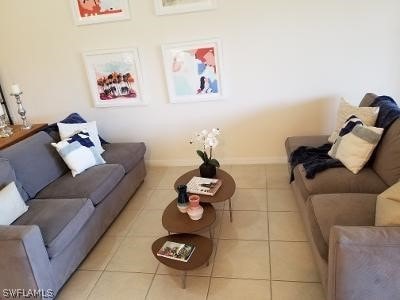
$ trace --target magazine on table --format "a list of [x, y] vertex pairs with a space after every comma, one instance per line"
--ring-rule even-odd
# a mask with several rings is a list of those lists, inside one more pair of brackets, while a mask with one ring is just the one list
[[195, 248], [195, 246], [191, 244], [188, 244], [178, 243], [170, 241], [166, 241], [162, 247], [157, 253], [157, 256], [160, 256], [179, 261], [186, 262], [189, 260]]
[[221, 186], [223, 182], [219, 179], [214, 179], [198, 177], [193, 177], [187, 184], [187, 191], [188, 193], [205, 195], [214, 196], [215, 194]]

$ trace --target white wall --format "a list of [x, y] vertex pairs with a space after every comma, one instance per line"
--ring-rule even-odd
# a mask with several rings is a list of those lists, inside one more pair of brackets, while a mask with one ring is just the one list
[[[24, 91], [23, 99], [29, 118], [35, 122], [51, 122], [59, 120], [71, 112], [79, 112], [89, 120], [98, 120], [101, 135], [111, 141], [145, 141], [148, 147], [147, 159], [160, 164], [197, 162], [193, 147], [186, 142], [192, 133], [205, 127], [219, 127], [223, 130], [222, 144], [217, 151], [218, 158], [229, 163], [258, 162], [275, 162], [284, 158], [284, 139], [290, 135], [328, 133], [334, 124], [334, 108], [340, 95], [357, 105], [364, 94], [370, 91], [380, 94], [387, 94], [398, 99], [400, 95], [400, 1], [396, 0], [298, 0], [219, 0], [218, 10], [177, 15], [155, 16], [152, 0], [130, 0], [132, 17], [129, 21], [82, 26], [74, 26], [69, 0], [0, 0], [0, 82], [8, 95], [12, 82], [18, 82]], [[160, 44], [194, 40], [218, 36], [222, 40], [225, 82], [228, 92], [227, 100], [189, 104], [169, 104], [162, 64]], [[143, 107], [93, 108], [81, 55], [81, 51], [127, 47], [139, 47], [144, 78], [144, 88], [149, 98], [149, 106]], [[16, 117], [14, 99], [7, 97]]]

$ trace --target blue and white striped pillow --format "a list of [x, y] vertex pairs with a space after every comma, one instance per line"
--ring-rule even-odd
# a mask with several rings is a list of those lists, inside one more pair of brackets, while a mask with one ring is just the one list
[[370, 158], [383, 133], [383, 128], [379, 128], [371, 126], [366, 126], [360, 119], [353, 115], [347, 119], [345, 123], [342, 127], [336, 140], [328, 153], [331, 157], [339, 160], [344, 164], [347, 169], [356, 174], [363, 168]]
[[81, 173], [85, 170], [93, 166], [103, 164], [106, 162], [104, 160], [95, 148], [95, 146], [89, 135], [89, 133], [81, 131], [82, 132], [77, 133], [72, 136], [57, 143], [52, 143], [52, 146], [54, 146], [64, 161], [71, 170], [73, 177]]

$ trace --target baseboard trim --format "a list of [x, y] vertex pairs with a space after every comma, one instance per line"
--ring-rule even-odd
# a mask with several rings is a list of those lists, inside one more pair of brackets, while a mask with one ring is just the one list
[[[287, 157], [241, 157], [239, 158], [228, 158], [219, 160], [222, 165], [243, 165], [247, 164], [251, 165], [258, 164], [283, 164], [287, 163]], [[196, 159], [190, 160], [153, 160], [149, 159], [151, 160], [146, 160], [146, 164], [150, 166], [160, 166], [164, 167], [175, 166], [199, 166], [200, 161]]]

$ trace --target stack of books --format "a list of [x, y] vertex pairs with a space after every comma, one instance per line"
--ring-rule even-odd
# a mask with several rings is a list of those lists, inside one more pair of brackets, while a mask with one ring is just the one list
[[195, 248], [195, 246], [191, 244], [188, 244], [178, 243], [170, 241], [166, 241], [160, 250], [157, 252], [157, 256], [159, 256], [167, 258], [184, 262], [187, 262], [190, 258]]
[[187, 192], [193, 194], [201, 194], [203, 195], [214, 196], [215, 194], [221, 186], [223, 182], [219, 179], [213, 179], [198, 177], [193, 177], [187, 184]]

